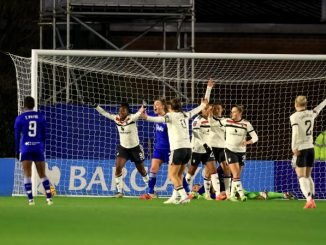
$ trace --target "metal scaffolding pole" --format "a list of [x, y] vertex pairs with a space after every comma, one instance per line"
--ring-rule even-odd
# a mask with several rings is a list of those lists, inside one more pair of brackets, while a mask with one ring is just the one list
[[[66, 11], [67, 24], [66, 41], [66, 49], [69, 50], [70, 48], [70, 12], [70, 0], [67, 0]], [[69, 62], [69, 57], [67, 57], [67, 61], [66, 76], [67, 81], [66, 86], [66, 102], [69, 103], [70, 99], [70, 71], [69, 66], [70, 60]]]
[[[195, 0], [192, 0], [191, 15], [191, 52], [195, 52], [195, 14]], [[195, 75], [194, 77], [195, 71], [195, 63], [194, 59], [191, 59], [191, 101], [194, 102], [195, 96]]]

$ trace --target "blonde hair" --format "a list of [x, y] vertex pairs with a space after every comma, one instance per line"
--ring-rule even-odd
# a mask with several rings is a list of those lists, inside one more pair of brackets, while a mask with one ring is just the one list
[[295, 100], [296, 105], [300, 107], [306, 107], [307, 105], [307, 100], [306, 96], [305, 96], [299, 95], [301, 96], [297, 96]]

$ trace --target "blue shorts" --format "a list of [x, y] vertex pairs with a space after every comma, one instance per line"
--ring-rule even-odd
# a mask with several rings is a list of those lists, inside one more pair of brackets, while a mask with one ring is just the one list
[[37, 162], [43, 162], [45, 161], [45, 157], [43, 152], [22, 152], [20, 155], [20, 161], [25, 161], [25, 160]]
[[155, 148], [153, 152], [152, 158], [159, 159], [163, 161], [164, 163], [168, 163], [169, 162], [170, 150], [171, 149], [157, 149]]

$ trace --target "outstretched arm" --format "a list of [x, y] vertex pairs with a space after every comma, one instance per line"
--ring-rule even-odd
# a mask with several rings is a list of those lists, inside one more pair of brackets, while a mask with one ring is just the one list
[[318, 115], [322, 109], [326, 106], [326, 99], [323, 100], [325, 101], [323, 101], [317, 106], [312, 110]]
[[207, 106], [208, 100], [206, 99], [204, 99], [199, 106], [193, 109], [192, 110], [185, 113], [188, 118], [191, 118], [196, 115], [201, 111]]
[[130, 120], [135, 121], [137, 121], [145, 111], [146, 110], [144, 105], [142, 105], [138, 111], [137, 113], [133, 114], [130, 115]]
[[159, 116], [151, 117], [153, 116], [147, 116], [147, 115], [143, 118], [146, 120], [152, 122], [158, 122], [156, 123], [162, 122], [160, 123], [168, 122], [168, 118], [166, 115], [165, 117]]
[[106, 111], [101, 107], [100, 107], [98, 104], [95, 108], [100, 114], [112, 120], [116, 119], [115, 118], [115, 115], [112, 114]]

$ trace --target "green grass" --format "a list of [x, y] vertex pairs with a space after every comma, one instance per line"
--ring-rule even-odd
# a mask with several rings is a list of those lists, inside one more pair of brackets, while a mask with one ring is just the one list
[[326, 238], [326, 202], [317, 201], [317, 209], [309, 210], [303, 210], [304, 201], [249, 201], [242, 203], [221, 202], [201, 200], [193, 200], [190, 204], [177, 206], [173, 205], [164, 205], [162, 199], [146, 201], [137, 199], [89, 198], [70, 198], [60, 197], [54, 198], [54, 206], [46, 206], [44, 198], [36, 198], [36, 206], [28, 206], [25, 198], [19, 197], [0, 197], [0, 244], [6, 245], [33, 244], [52, 245], [79, 244], [133, 244], [188, 244], [264, 244], [325, 244]]

